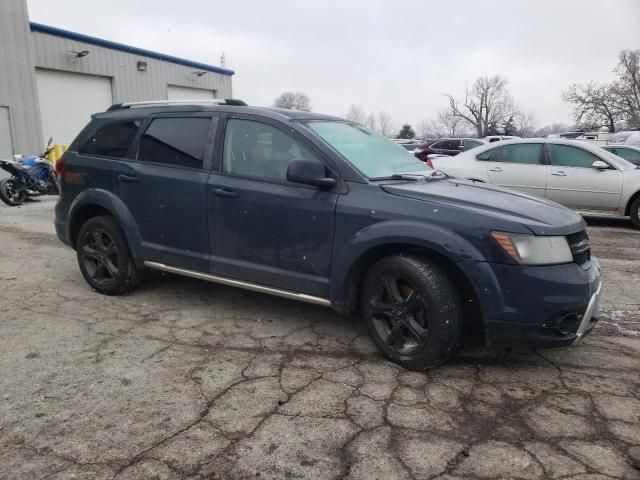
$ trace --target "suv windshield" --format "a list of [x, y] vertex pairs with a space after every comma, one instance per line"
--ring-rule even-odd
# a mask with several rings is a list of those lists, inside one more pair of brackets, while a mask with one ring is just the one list
[[429, 174], [432, 170], [408, 152], [401, 146], [390, 141], [383, 136], [364, 126], [351, 123], [335, 121], [308, 121], [306, 125], [337, 151], [358, 170], [370, 179], [408, 173]]

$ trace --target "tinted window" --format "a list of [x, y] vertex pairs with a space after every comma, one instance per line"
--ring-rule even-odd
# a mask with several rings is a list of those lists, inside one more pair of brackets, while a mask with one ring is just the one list
[[550, 155], [551, 164], [558, 166], [592, 168], [593, 162], [601, 160], [599, 157], [592, 153], [578, 147], [566, 145], [552, 144], [548, 144], [548, 147]]
[[476, 156], [477, 160], [484, 161], [489, 161], [497, 150], [497, 148], [492, 148]]
[[520, 144], [516, 145], [506, 145], [501, 147], [498, 156], [497, 161], [508, 163], [531, 164], [539, 164], [542, 151], [542, 144]]
[[634, 150], [630, 148], [616, 148], [613, 153], [633, 163], [638, 164], [640, 161], [640, 151]]
[[298, 142], [290, 135], [274, 127], [264, 123], [254, 121], [235, 119], [229, 119], [226, 124], [223, 159], [223, 171], [227, 173], [244, 176], [286, 181], [286, 175], [289, 163], [293, 160], [319, 161], [306, 147]]
[[449, 150], [455, 150], [459, 149], [460, 144], [460, 140], [445, 140], [441, 142], [440, 141], [440, 146], [434, 148], [437, 148]]
[[142, 137], [139, 150], [138, 159], [142, 161], [175, 165], [196, 168], [202, 168], [205, 147], [210, 127], [210, 118], [158, 118], [153, 120]]
[[100, 126], [96, 131], [79, 150], [80, 153], [85, 154], [120, 158], [124, 157], [132, 141], [136, 134], [141, 123], [140, 119], [132, 119], [126, 121], [110, 123]]

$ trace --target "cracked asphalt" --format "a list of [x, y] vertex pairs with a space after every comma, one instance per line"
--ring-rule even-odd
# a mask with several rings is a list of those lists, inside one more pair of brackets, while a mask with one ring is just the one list
[[603, 268], [602, 320], [592, 335], [574, 347], [558, 350], [464, 351], [460, 358], [424, 373], [408, 372], [381, 358], [357, 319], [340, 317], [331, 310], [170, 275], [153, 274], [133, 294], [107, 298], [91, 291], [80, 276], [73, 252], [55, 239], [51, 222], [54, 197], [15, 208], [0, 206], [0, 479], [202, 479], [272, 478], [277, 479], [471, 479], [504, 478], [640, 479], [640, 233], [618, 220], [590, 220], [589, 232]]

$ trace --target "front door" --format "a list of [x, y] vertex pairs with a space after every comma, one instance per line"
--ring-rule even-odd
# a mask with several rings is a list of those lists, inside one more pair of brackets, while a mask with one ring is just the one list
[[622, 185], [622, 173], [613, 166], [604, 170], [597, 169], [592, 166], [595, 161], [607, 161], [593, 153], [577, 146], [558, 144], [547, 144], [550, 163], [548, 169], [546, 198], [574, 209], [586, 210], [612, 211], [617, 209], [620, 200]]
[[213, 255], [211, 269], [214, 274], [250, 282], [327, 298], [334, 236], [335, 211], [338, 194], [334, 191], [325, 191], [314, 187], [288, 182], [286, 174], [289, 161], [301, 159], [323, 163], [320, 153], [309, 143], [290, 128], [282, 127], [276, 122], [258, 117], [237, 115], [226, 119], [223, 147], [219, 154], [219, 172], [212, 174], [209, 182], [210, 200], [212, 204], [210, 211], [210, 234], [213, 241], [212, 249]]
[[204, 272], [209, 272], [210, 250], [207, 211], [207, 182], [210, 172], [213, 143], [213, 124], [218, 119], [209, 115], [187, 115], [180, 116], [157, 116], [151, 118], [140, 138], [136, 162], [127, 162], [127, 169], [117, 175], [117, 191], [132, 213], [140, 232], [145, 259], [177, 267]]
[[546, 172], [547, 166], [543, 164], [544, 156], [544, 145], [540, 143], [525, 143], [521, 144], [502, 145], [487, 163], [487, 174], [492, 184], [498, 185], [519, 190], [534, 195], [544, 197], [547, 180]]

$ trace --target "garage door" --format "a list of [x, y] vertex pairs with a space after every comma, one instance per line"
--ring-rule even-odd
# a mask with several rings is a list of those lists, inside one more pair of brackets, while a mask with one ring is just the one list
[[69, 144], [88, 122], [91, 114], [106, 110], [112, 103], [111, 78], [41, 69], [36, 69], [36, 76], [42, 123], [42, 128], [45, 144], [49, 137], [53, 137], [53, 143], [61, 145]]
[[14, 152], [12, 144], [10, 123], [9, 112], [9, 108], [5, 106], [0, 106], [0, 160], [11, 159]]
[[167, 96], [168, 100], [210, 100], [216, 98], [216, 90], [211, 90], [187, 87], [168, 85], [167, 90]]

